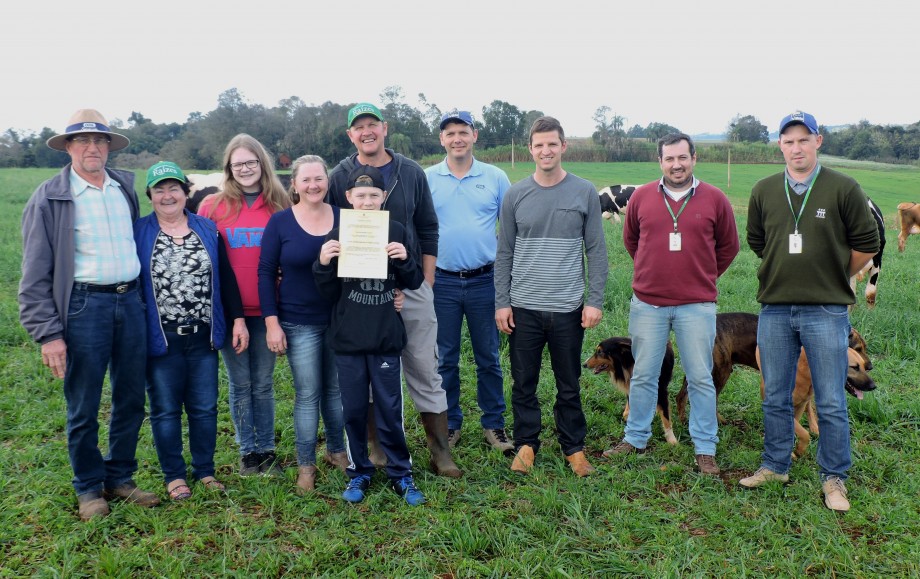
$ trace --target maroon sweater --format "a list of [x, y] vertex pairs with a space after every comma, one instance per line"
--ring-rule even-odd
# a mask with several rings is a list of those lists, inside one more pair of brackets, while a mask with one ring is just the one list
[[659, 180], [637, 188], [629, 202], [623, 233], [625, 246], [634, 261], [633, 291], [638, 299], [655, 306], [668, 306], [717, 301], [716, 280], [728, 267], [739, 251], [740, 244], [735, 220], [731, 204], [722, 191], [701, 181], [678, 219], [678, 230], [681, 235], [681, 251], [669, 251], [669, 235], [674, 229], [673, 220], [665, 205], [665, 198], [676, 216], [685, 199], [675, 202], [659, 188]]

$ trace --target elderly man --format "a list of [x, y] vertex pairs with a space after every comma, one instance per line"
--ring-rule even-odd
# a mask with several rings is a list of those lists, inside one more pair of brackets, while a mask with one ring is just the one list
[[[21, 323], [35, 341], [41, 344], [42, 361], [56, 378], [63, 378], [67, 410], [68, 447], [81, 520], [109, 514], [108, 500], [117, 499], [147, 507], [159, 504], [156, 494], [140, 490], [131, 478], [137, 467], [135, 452], [140, 428], [144, 418], [146, 340], [144, 311], [137, 279], [140, 267], [133, 239], [132, 224], [140, 212], [132, 173], [105, 169], [108, 153], [128, 146], [128, 138], [111, 131], [100, 112], [82, 108], [71, 117], [64, 132], [47, 140], [48, 147], [69, 153], [72, 161], [55, 177], [41, 183], [27, 204], [22, 218], [23, 258], [19, 297]], [[98, 414], [106, 370], [109, 369], [112, 395], [108, 453], [104, 458], [98, 447]]]

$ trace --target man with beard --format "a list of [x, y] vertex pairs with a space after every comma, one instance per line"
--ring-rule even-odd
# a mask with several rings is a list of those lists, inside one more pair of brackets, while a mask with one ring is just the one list
[[659, 140], [658, 149], [662, 178], [638, 188], [632, 196], [624, 227], [624, 245], [634, 261], [633, 292], [630, 303], [629, 330], [635, 362], [629, 391], [629, 414], [623, 440], [604, 452], [605, 456], [644, 452], [651, 434], [651, 426], [656, 407], [659, 375], [670, 332], [674, 331], [683, 369], [687, 377], [690, 406], [689, 431], [695, 447], [696, 464], [702, 474], [719, 475], [715, 457], [717, 434], [716, 391], [711, 377], [716, 315], [717, 277], [724, 273], [738, 252], [740, 243], [730, 202], [721, 190], [694, 177], [693, 171], [696, 161], [695, 146], [687, 134], [669, 134]]

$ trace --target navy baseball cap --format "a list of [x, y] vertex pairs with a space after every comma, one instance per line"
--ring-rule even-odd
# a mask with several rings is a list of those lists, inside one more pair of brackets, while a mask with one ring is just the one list
[[459, 111], [455, 109], [442, 115], [440, 123], [440, 130], [444, 129], [445, 125], [452, 121], [455, 121], [463, 123], [473, 128], [475, 128], [473, 119], [471, 113], [467, 111]]
[[781, 122], [779, 132], [781, 135], [787, 127], [794, 124], [802, 124], [813, 134], [817, 135], [819, 133], [817, 121], [813, 115], [801, 111], [797, 111], [784, 117]]
[[349, 173], [346, 185], [346, 190], [350, 190], [356, 187], [374, 187], [386, 192], [383, 175], [378, 168], [368, 165], [359, 165]]

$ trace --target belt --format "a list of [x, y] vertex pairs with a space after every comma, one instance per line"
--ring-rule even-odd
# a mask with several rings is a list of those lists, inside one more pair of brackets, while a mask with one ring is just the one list
[[103, 285], [80, 282], [74, 282], [74, 289], [82, 291], [105, 293], [115, 293], [122, 294], [135, 289], [138, 287], [138, 280], [136, 279], [126, 282], [121, 282], [113, 284]]
[[165, 331], [175, 333], [181, 336], [189, 335], [197, 333], [201, 329], [207, 326], [206, 322], [198, 321], [193, 322], [183, 323], [163, 323], [162, 326]]
[[436, 268], [436, 271], [443, 274], [463, 278], [472, 278], [492, 271], [494, 267], [494, 263], [490, 263], [477, 269], [468, 270], [454, 271], [444, 270], [440, 268]]

